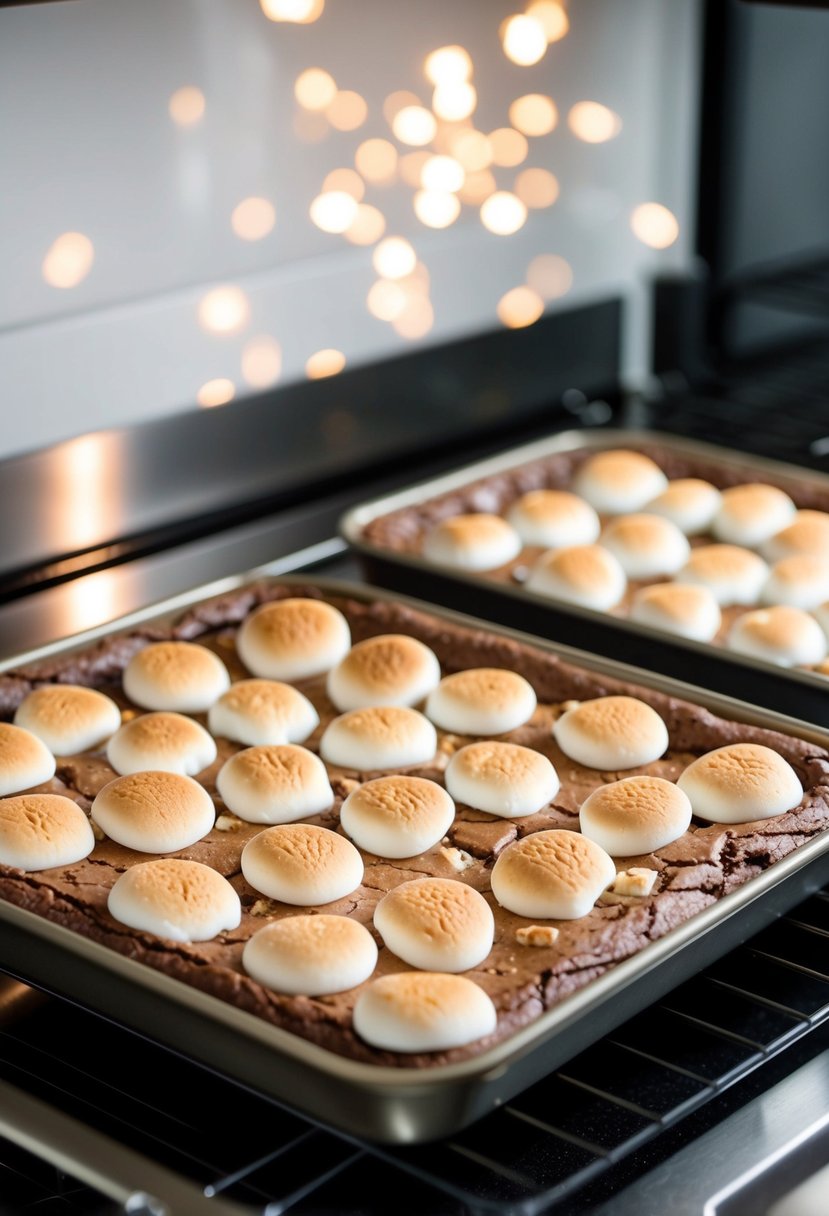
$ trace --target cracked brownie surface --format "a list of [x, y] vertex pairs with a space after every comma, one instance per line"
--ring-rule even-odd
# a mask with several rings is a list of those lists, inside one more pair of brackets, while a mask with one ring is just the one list
[[[100, 838], [90, 856], [74, 865], [28, 874], [0, 866], [2, 897], [338, 1053], [367, 1062], [416, 1068], [459, 1060], [482, 1051], [769, 866], [829, 825], [829, 755], [811, 743], [716, 717], [703, 708], [573, 667], [551, 655], [484, 630], [466, 629], [392, 602], [360, 602], [301, 585], [271, 584], [246, 588], [195, 607], [167, 628], [153, 626], [104, 640], [79, 654], [60, 656], [0, 675], [0, 716], [8, 718], [29, 690], [47, 682], [85, 683], [116, 698], [126, 719], [140, 712], [123, 697], [119, 675], [131, 656], [150, 641], [168, 637], [197, 641], [217, 651], [235, 679], [248, 676], [234, 652], [235, 627], [261, 602], [298, 595], [326, 599], [346, 614], [355, 642], [380, 633], [408, 633], [435, 651], [445, 674], [471, 667], [504, 667], [520, 673], [534, 686], [540, 704], [529, 723], [500, 737], [539, 750], [554, 763], [562, 782], [553, 804], [533, 816], [507, 821], [460, 805], [446, 839], [428, 853], [396, 862], [364, 852], [365, 880], [353, 894], [324, 908], [325, 912], [351, 916], [370, 928], [376, 903], [396, 884], [425, 875], [455, 878], [479, 890], [494, 909], [496, 939], [490, 955], [468, 975], [490, 995], [499, 1014], [496, 1033], [465, 1048], [402, 1056], [367, 1046], [352, 1030], [352, 1011], [357, 990], [320, 998], [283, 996], [270, 991], [245, 974], [240, 963], [244, 942], [270, 919], [304, 911], [266, 899], [246, 883], [240, 871], [241, 848], [266, 825], [244, 823], [224, 807], [214, 784], [220, 767], [240, 746], [219, 738], [217, 762], [197, 776], [216, 801], [217, 825], [204, 839], [174, 855], [210, 864], [233, 883], [243, 903], [240, 927], [205, 943], [181, 944], [127, 928], [108, 915], [106, 897], [120, 872], [149, 857]], [[547, 827], [578, 830], [578, 807], [592, 790], [621, 776], [648, 773], [674, 780], [694, 758], [718, 746], [750, 740], [774, 748], [794, 767], [806, 791], [799, 806], [787, 814], [750, 824], [709, 826], [696, 821], [680, 839], [653, 854], [617, 860], [619, 871], [641, 866], [658, 872], [652, 894], [642, 897], [605, 894], [588, 915], [578, 920], [544, 922], [560, 930], [550, 945], [522, 945], [515, 934], [532, 923], [497, 906], [490, 891], [490, 871], [498, 855], [511, 841]], [[555, 744], [550, 727], [569, 702], [622, 692], [651, 704], [667, 724], [671, 743], [663, 758], [620, 774], [589, 769], [570, 761]], [[100, 751], [59, 759], [56, 776], [37, 791], [66, 794], [87, 811], [98, 791], [116, 775]], [[306, 820], [339, 831], [339, 807], [360, 782], [379, 776], [327, 765], [336, 799], [332, 810]], [[316, 752], [322, 730], [337, 713], [325, 695], [325, 678], [294, 682], [320, 712], [320, 726], [304, 745]], [[471, 738], [438, 731], [439, 749], [433, 764], [404, 771], [441, 782], [450, 756]], [[379, 942], [377, 976], [409, 969]]]

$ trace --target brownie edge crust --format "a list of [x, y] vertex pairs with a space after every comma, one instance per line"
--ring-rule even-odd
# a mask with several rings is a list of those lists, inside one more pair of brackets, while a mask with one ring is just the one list
[[[371, 930], [374, 907], [388, 890], [411, 878], [433, 875], [470, 882], [491, 904], [496, 922], [494, 950], [469, 976], [491, 996], [499, 1015], [495, 1034], [463, 1048], [420, 1054], [397, 1054], [369, 1047], [351, 1029], [355, 991], [320, 998], [281, 996], [246, 976], [240, 961], [245, 942], [270, 919], [302, 911], [261, 898], [243, 879], [238, 861], [244, 845], [266, 825], [245, 823], [226, 811], [215, 789], [216, 772], [238, 746], [220, 739], [218, 760], [197, 777], [217, 802], [217, 825], [204, 839], [175, 855], [210, 864], [235, 885], [244, 910], [240, 927], [203, 943], [179, 944], [119, 925], [106, 910], [108, 890], [125, 869], [148, 856], [100, 839], [89, 858], [70, 866], [30, 874], [0, 866], [0, 896], [334, 1052], [360, 1061], [400, 1067], [422, 1067], [454, 1062], [478, 1054], [768, 867], [829, 826], [829, 754], [812, 743], [719, 718], [700, 706], [577, 668], [548, 653], [482, 629], [465, 628], [390, 601], [357, 601], [299, 584], [257, 584], [200, 604], [167, 627], [152, 626], [102, 640], [85, 650], [14, 669], [0, 675], [0, 717], [10, 719], [25, 694], [44, 683], [75, 683], [100, 688], [116, 699], [127, 714], [135, 713], [120, 688], [120, 675], [132, 655], [149, 642], [167, 638], [200, 642], [215, 649], [237, 679], [245, 676], [232, 642], [238, 625], [259, 603], [294, 596], [325, 599], [346, 615], [355, 643], [376, 634], [405, 632], [433, 649], [445, 675], [471, 667], [504, 667], [522, 674], [536, 690], [540, 708], [530, 723], [501, 737], [544, 752], [558, 768], [562, 786], [553, 803], [537, 814], [509, 821], [461, 806], [443, 844], [415, 858], [392, 862], [364, 852], [365, 878], [358, 890], [323, 911], [352, 916]], [[488, 881], [496, 858], [511, 841], [547, 827], [578, 830], [578, 807], [590, 791], [617, 776], [583, 768], [558, 752], [550, 728], [567, 703], [621, 692], [649, 703], [666, 723], [671, 743], [662, 759], [623, 775], [647, 772], [674, 780], [695, 757], [727, 743], [758, 742], [774, 749], [793, 766], [805, 789], [800, 805], [782, 816], [747, 824], [705, 825], [696, 821], [678, 841], [642, 858], [625, 858], [620, 867], [645, 866], [657, 871], [656, 887], [648, 897], [606, 895], [580, 920], [555, 922], [560, 934], [553, 944], [539, 947], [520, 945], [515, 933], [528, 922], [497, 906]], [[102, 751], [58, 759], [57, 776], [38, 791], [66, 794], [87, 811], [97, 791], [115, 776]], [[377, 775], [328, 766], [336, 802], [331, 810], [307, 820], [338, 831], [340, 804], [358, 784]], [[317, 752], [320, 731], [337, 713], [326, 697], [323, 678], [296, 682], [317, 707], [322, 724], [305, 745]], [[435, 762], [407, 772], [440, 781], [451, 754], [470, 739], [441, 732]], [[409, 969], [382, 944], [376, 976]]]

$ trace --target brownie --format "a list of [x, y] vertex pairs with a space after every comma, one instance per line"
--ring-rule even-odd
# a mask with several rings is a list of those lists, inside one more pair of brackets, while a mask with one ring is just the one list
[[[470, 483], [457, 489], [373, 519], [364, 528], [361, 537], [371, 545], [405, 556], [422, 556], [425, 535], [442, 520], [471, 511], [505, 515], [512, 504], [525, 493], [539, 489], [569, 490], [580, 467], [602, 448], [585, 448], [574, 451], [558, 452]], [[829, 512], [829, 491], [786, 475], [753, 477], [745, 468], [735, 469], [712, 458], [685, 455], [659, 443], [648, 442], [632, 446], [655, 462], [669, 479], [700, 478], [723, 490], [755, 479], [786, 491], [798, 508]], [[545, 549], [535, 546], [524, 546], [517, 557], [503, 566], [487, 571], [475, 572], [474, 576], [519, 587]], [[627, 619], [637, 590], [667, 580], [667, 576], [628, 581], [625, 597], [607, 614], [621, 620]], [[722, 608], [722, 624], [711, 644], [723, 645], [734, 621], [753, 607], [733, 605]], [[688, 538], [692, 548], [719, 542], [711, 534]], [[664, 638], [681, 643], [681, 637], [666, 633]], [[624, 446], [621, 439], [607, 448]]]
[[[532, 721], [502, 737], [540, 750], [556, 765], [562, 784], [553, 804], [529, 817], [507, 821], [460, 805], [445, 842], [415, 858], [391, 862], [364, 852], [365, 878], [359, 889], [324, 910], [353, 917], [372, 930], [373, 909], [384, 893], [402, 881], [425, 874], [456, 878], [478, 889], [493, 907], [496, 929], [493, 951], [470, 975], [492, 998], [499, 1014], [496, 1034], [469, 1046], [448, 1051], [409, 1055], [373, 1049], [354, 1034], [351, 1015], [356, 991], [318, 998], [283, 996], [266, 989], [244, 973], [240, 961], [245, 940], [270, 920], [299, 911], [264, 898], [247, 884], [240, 871], [240, 850], [264, 825], [245, 823], [226, 810], [214, 787], [219, 766], [239, 747], [220, 739], [218, 760], [198, 778], [216, 800], [217, 824], [204, 839], [175, 855], [212, 865], [232, 882], [242, 899], [241, 926], [206, 943], [179, 944], [128, 928], [108, 915], [107, 894], [120, 873], [146, 857], [99, 836], [91, 856], [76, 864], [32, 874], [0, 866], [1, 897], [342, 1055], [374, 1064], [421, 1067], [461, 1060], [484, 1050], [766, 868], [829, 825], [829, 754], [811, 743], [716, 717], [705, 708], [575, 667], [550, 654], [483, 629], [464, 628], [390, 601], [366, 602], [324, 593], [314, 586], [263, 583], [199, 604], [167, 627], [151, 627], [108, 638], [85, 650], [15, 668], [0, 676], [2, 715], [9, 719], [28, 690], [48, 682], [80, 683], [100, 688], [118, 701], [126, 717], [141, 712], [124, 697], [118, 677], [132, 654], [150, 641], [164, 637], [197, 641], [217, 651], [235, 679], [247, 676], [235, 653], [234, 638], [238, 623], [261, 602], [297, 595], [326, 599], [346, 614], [355, 642], [383, 632], [407, 633], [433, 648], [445, 673], [489, 665], [518, 671], [534, 685], [540, 703]], [[561, 933], [551, 947], [521, 946], [515, 930], [528, 922], [495, 905], [490, 889], [490, 870], [500, 852], [514, 839], [551, 826], [578, 830], [578, 807], [590, 791], [618, 776], [646, 772], [675, 780], [691, 760], [719, 745], [750, 740], [775, 748], [795, 769], [806, 791], [799, 806], [787, 814], [756, 823], [724, 826], [694, 822], [681, 839], [649, 856], [625, 859], [620, 868], [643, 865], [659, 872], [653, 893], [646, 897], [605, 896], [580, 920], [555, 922]], [[641, 697], [665, 719], [671, 740], [666, 754], [654, 763], [618, 775], [584, 768], [562, 754], [551, 735], [551, 725], [569, 702], [620, 692]], [[87, 811], [96, 793], [115, 776], [102, 751], [60, 759], [55, 777], [38, 791], [64, 793]], [[341, 801], [360, 783], [377, 775], [328, 766], [336, 800], [332, 810], [308, 820], [338, 831]], [[320, 711], [321, 725], [305, 745], [316, 752], [323, 727], [337, 713], [326, 697], [324, 677], [296, 682]], [[438, 731], [439, 747], [434, 763], [407, 771], [439, 781], [452, 753], [470, 739]], [[378, 975], [410, 969], [379, 943]]]

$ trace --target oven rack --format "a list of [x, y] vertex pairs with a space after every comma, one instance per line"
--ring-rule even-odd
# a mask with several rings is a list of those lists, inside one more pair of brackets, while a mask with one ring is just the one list
[[[293, 1216], [387, 1216], [391, 1194], [405, 1193], [406, 1210], [429, 1216], [515, 1212], [530, 1216], [556, 1208], [624, 1162], [774, 1057], [791, 1050], [829, 1022], [829, 887], [485, 1119], [444, 1142], [405, 1148], [368, 1145], [337, 1135], [169, 1051], [65, 1002], [48, 1001], [0, 1032], [0, 1124], [8, 1140], [0, 1142], [0, 1212], [91, 1216], [125, 1209], [137, 1214], [166, 1211], [143, 1205], [136, 1193], [168, 1175], [187, 1199], [187, 1213], [289, 1213]], [[60, 1140], [80, 1125], [86, 1160], [83, 1186], [54, 1167], [65, 1159]], [[124, 1205], [112, 1207], [102, 1193]], [[114, 1177], [121, 1164], [127, 1178]]]

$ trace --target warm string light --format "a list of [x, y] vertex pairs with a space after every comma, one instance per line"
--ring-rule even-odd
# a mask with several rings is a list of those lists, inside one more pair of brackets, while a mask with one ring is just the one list
[[377, 185], [384, 185], [393, 182], [397, 173], [398, 153], [393, 144], [383, 138], [372, 138], [361, 143], [355, 153], [355, 167], [365, 180]]
[[434, 115], [424, 107], [419, 105], [406, 105], [395, 114], [392, 124], [393, 132], [399, 141], [410, 146], [421, 147], [431, 142], [435, 137], [437, 125]]
[[471, 205], [479, 205], [492, 194], [496, 192], [497, 188], [495, 177], [488, 169], [472, 173], [467, 173], [463, 187], [459, 190], [459, 198], [463, 203]]
[[47, 252], [42, 263], [42, 276], [48, 285], [62, 289], [72, 289], [85, 279], [91, 270], [95, 255], [93, 243], [85, 234], [78, 232], [66, 232], [57, 237]]
[[679, 224], [675, 215], [664, 205], [653, 202], [639, 204], [633, 211], [630, 218], [630, 226], [635, 236], [644, 244], [655, 249], [664, 249], [675, 243], [679, 234]]
[[402, 155], [399, 162], [399, 169], [402, 180], [411, 187], [417, 189], [420, 185], [423, 168], [430, 158], [430, 153], [423, 150]]
[[563, 257], [553, 254], [540, 254], [533, 258], [529, 265], [526, 278], [527, 284], [545, 300], [549, 301], [564, 295], [570, 290], [573, 280], [573, 271], [569, 264]]
[[372, 263], [377, 274], [386, 279], [401, 279], [412, 273], [417, 263], [417, 258], [414, 248], [408, 240], [400, 237], [389, 237], [380, 242], [377, 246], [372, 256]]
[[382, 108], [384, 117], [389, 125], [392, 126], [396, 115], [403, 109], [411, 106], [422, 107], [421, 99], [411, 91], [405, 90], [397, 90], [387, 96], [384, 101]]
[[357, 92], [350, 90], [339, 90], [333, 99], [325, 109], [325, 114], [329, 122], [335, 129], [346, 132], [359, 128], [366, 120], [368, 113], [368, 107], [364, 98]]
[[502, 46], [506, 57], [519, 66], [530, 66], [540, 61], [546, 53], [548, 42], [544, 27], [541, 22], [532, 16], [518, 14], [508, 18], [503, 22], [500, 32]]
[[334, 100], [337, 94], [337, 86], [333, 77], [326, 70], [319, 68], [309, 68], [301, 73], [294, 84], [294, 94], [297, 102], [307, 110], [313, 112], [321, 112], [326, 110]]
[[225, 285], [210, 290], [203, 296], [198, 305], [198, 320], [203, 329], [213, 334], [228, 334], [238, 332], [246, 326], [250, 319], [250, 303], [244, 291], [237, 286]]
[[344, 353], [334, 348], [325, 348], [310, 355], [305, 364], [306, 375], [310, 379], [320, 379], [329, 377], [340, 373], [346, 365], [346, 359]]
[[501, 298], [497, 306], [497, 314], [502, 323], [509, 328], [522, 328], [533, 324], [542, 316], [544, 309], [544, 302], [540, 295], [530, 287], [524, 286], [519, 286], [505, 293]]
[[367, 297], [367, 307], [372, 316], [384, 322], [391, 322], [403, 312], [409, 300], [406, 291], [398, 282], [381, 279], [372, 284]]
[[356, 245], [365, 246], [373, 244], [383, 236], [386, 226], [385, 218], [379, 209], [370, 204], [360, 203], [357, 208], [354, 220], [345, 230], [343, 234], [348, 241]]
[[405, 308], [391, 323], [398, 335], [409, 340], [416, 340], [425, 336], [434, 326], [434, 309], [428, 298], [422, 296], [410, 298]]
[[348, 168], [338, 168], [328, 173], [323, 182], [322, 193], [343, 192], [352, 196], [358, 203], [363, 200], [365, 193], [365, 183], [356, 171]]
[[257, 197], [250, 197], [239, 203], [234, 209], [231, 215], [231, 226], [235, 234], [241, 239], [249, 241], [256, 241], [262, 239], [270, 233], [274, 227], [276, 220], [276, 212], [272, 203], [268, 199]]
[[578, 138], [587, 143], [599, 143], [606, 142], [618, 135], [622, 127], [621, 118], [614, 111], [599, 103], [591, 101], [577, 102], [570, 110], [567, 119], [569, 129]]
[[428, 158], [421, 169], [420, 183], [425, 190], [454, 193], [460, 190], [465, 180], [465, 172], [462, 165], [455, 159], [448, 156], [436, 155]]
[[268, 19], [274, 22], [286, 22], [300, 24], [308, 24], [317, 20], [323, 13], [325, 0], [260, 0], [260, 6], [263, 13]]
[[497, 235], [511, 235], [520, 229], [527, 219], [527, 206], [515, 195], [507, 191], [497, 191], [483, 202], [480, 211], [481, 221], [490, 232]]
[[559, 185], [555, 176], [550, 172], [541, 168], [529, 168], [520, 172], [516, 177], [514, 189], [515, 194], [528, 208], [541, 209], [551, 206], [556, 202], [559, 194]]
[[350, 227], [357, 217], [357, 202], [351, 195], [343, 191], [339, 190], [320, 194], [310, 204], [310, 215], [314, 224], [324, 232], [335, 234], [343, 233]]
[[491, 142], [483, 132], [468, 127], [452, 133], [449, 143], [450, 150], [453, 156], [467, 172], [476, 172], [486, 169], [492, 164], [493, 154]]
[[415, 213], [420, 222], [429, 228], [442, 229], [448, 227], [458, 218], [461, 208], [461, 204], [457, 196], [453, 193], [429, 190], [420, 190], [415, 195], [413, 204]]
[[498, 128], [490, 133], [489, 140], [492, 152], [492, 163], [500, 167], [515, 167], [523, 162], [528, 155], [529, 147], [527, 140], [521, 133], [511, 128]]
[[455, 82], [439, 85], [435, 88], [432, 99], [432, 107], [436, 115], [440, 118], [451, 122], [460, 121], [470, 116], [474, 111], [477, 105], [477, 92], [474, 86], [467, 82]]
[[193, 126], [199, 123], [203, 117], [206, 109], [206, 100], [203, 91], [195, 86], [183, 86], [174, 92], [169, 99], [168, 110], [171, 118], [178, 126], [185, 127]]
[[557, 108], [551, 98], [542, 94], [528, 94], [514, 100], [508, 109], [511, 125], [525, 136], [538, 137], [546, 135], [555, 128], [558, 118]]
[[247, 384], [252, 388], [263, 389], [270, 387], [277, 382], [281, 374], [282, 364], [282, 353], [280, 343], [269, 335], [260, 335], [249, 340], [243, 348], [241, 362], [242, 375]]
[[226, 404], [235, 397], [235, 387], [232, 380], [225, 378], [217, 378], [208, 381], [201, 386], [196, 395], [197, 403], [204, 408], [210, 408]]
[[470, 79], [473, 69], [473, 64], [469, 53], [461, 46], [453, 45], [440, 48], [428, 54], [424, 63], [424, 71], [428, 80], [437, 87], [449, 84], [463, 83]]
[[526, 14], [539, 22], [543, 29], [547, 43], [551, 44], [565, 37], [570, 28], [568, 16], [562, 5], [554, 0], [534, 0], [526, 7]]

